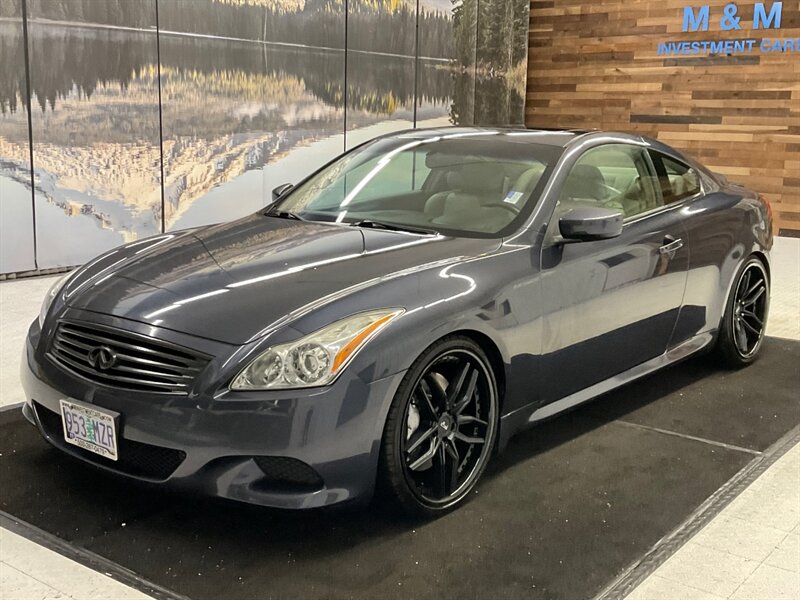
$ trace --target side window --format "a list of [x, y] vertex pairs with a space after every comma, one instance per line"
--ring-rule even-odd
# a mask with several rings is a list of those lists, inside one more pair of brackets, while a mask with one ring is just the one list
[[670, 204], [695, 195], [701, 191], [701, 185], [697, 173], [689, 166], [677, 160], [657, 152], [650, 151], [659, 176], [660, 185], [665, 204]]
[[650, 166], [645, 150], [635, 146], [623, 144], [611, 144], [590, 149], [577, 161], [564, 184], [560, 197], [559, 206], [562, 213], [577, 206], [594, 205], [618, 210], [628, 217], [653, 210], [663, 205], [658, 190], [658, 181]]

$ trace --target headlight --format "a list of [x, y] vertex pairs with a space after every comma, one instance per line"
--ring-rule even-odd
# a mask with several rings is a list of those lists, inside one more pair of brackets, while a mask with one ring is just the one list
[[49, 289], [45, 296], [40, 310], [39, 319], [39, 325], [42, 329], [48, 311], [54, 300], [69, 279], [76, 271], [75, 270], [67, 273], [56, 281]]
[[382, 309], [357, 314], [341, 320], [293, 342], [270, 347], [253, 361], [236, 377], [231, 385], [232, 390], [253, 390], [298, 388], [322, 386], [333, 381], [360, 349], [386, 325], [405, 311], [401, 309]]

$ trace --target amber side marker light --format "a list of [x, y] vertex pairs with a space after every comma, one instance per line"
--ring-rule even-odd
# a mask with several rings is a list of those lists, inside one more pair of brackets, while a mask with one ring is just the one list
[[391, 320], [399, 314], [397, 313], [391, 313], [376, 321], [362, 331], [343, 347], [339, 350], [334, 359], [332, 371], [337, 372], [340, 366], [347, 360], [349, 356], [363, 344], [369, 336], [376, 332]]

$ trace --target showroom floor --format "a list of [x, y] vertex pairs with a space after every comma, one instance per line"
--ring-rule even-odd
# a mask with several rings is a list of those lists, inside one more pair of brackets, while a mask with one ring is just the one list
[[[639, 600], [661, 598], [755, 598], [767, 600], [800, 597], [800, 447], [787, 444], [797, 438], [797, 426], [775, 443], [773, 437], [738, 444], [714, 441], [714, 437], [685, 432], [677, 433], [653, 426], [647, 413], [637, 420], [635, 411], [628, 414], [624, 426], [613, 423], [598, 427], [592, 424], [593, 450], [599, 447], [610, 453], [621, 430], [632, 431], [644, 441], [648, 432], [668, 433], [677, 442], [696, 444], [670, 460], [679, 462], [703, 449], [711, 448], [705, 473], [719, 476], [716, 507], [733, 498], [721, 511], [697, 510], [679, 527], [639, 556], [616, 582], [609, 581], [604, 598], [621, 598], [638, 583], [630, 597]], [[0, 529], [0, 594], [4, 599], [53, 598], [141, 598], [145, 595], [39, 545], [7, 529]], [[37, 315], [39, 302], [53, 278], [0, 282], [0, 402], [7, 407], [23, 400], [17, 380], [20, 350], [28, 322]], [[768, 335], [800, 341], [800, 240], [778, 238], [773, 256], [774, 279]], [[537, 460], [516, 464], [513, 454], [526, 452], [525, 441], [510, 452], [503, 474], [524, 476], [521, 469], [535, 469]], [[491, 507], [492, 490], [501, 499], [504, 486], [514, 486], [520, 482], [495, 476], [486, 490]], [[768, 358], [777, 360], [794, 351], [773, 341]], [[718, 455], [727, 455], [725, 470], [715, 469], [714, 446]], [[30, 522], [41, 500], [32, 492]], [[464, 508], [466, 517], [482, 509], [479, 502]], [[703, 498], [710, 494], [698, 487], [687, 489]], [[399, 543], [412, 551], [416, 547], [404, 537]], [[298, 569], [291, 552], [285, 563]], [[724, 390], [725, 377], [712, 381]], [[538, 465], [546, 471], [547, 456]], [[118, 577], [125, 570], [108, 569]], [[599, 407], [592, 407], [587, 416], [600, 411]], [[99, 545], [111, 553], [120, 549]], [[738, 386], [738, 380], [728, 380], [727, 385]], [[15, 531], [37, 537], [16, 526]], [[704, 379], [689, 382], [702, 386]], [[162, 528], [169, 529], [169, 522], [162, 521]], [[293, 543], [301, 545], [299, 533]], [[67, 522], [63, 513], [54, 515]], [[154, 595], [164, 596], [157, 587]], [[738, 479], [740, 486], [729, 485]], [[559, 560], [550, 569], [556, 571]], [[335, 522], [348, 523], [347, 518]]]

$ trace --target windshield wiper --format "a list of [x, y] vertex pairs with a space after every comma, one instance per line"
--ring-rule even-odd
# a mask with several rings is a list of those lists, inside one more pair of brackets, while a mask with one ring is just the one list
[[275, 211], [269, 210], [264, 213], [267, 216], [274, 216], [272, 217], [287, 219], [300, 221], [304, 221], [306, 220], [295, 213], [288, 211]]
[[435, 231], [427, 229], [378, 221], [368, 219], [363, 220], [351, 223], [352, 226], [371, 228], [393, 231], [405, 232], [424, 235], [436, 235]]

